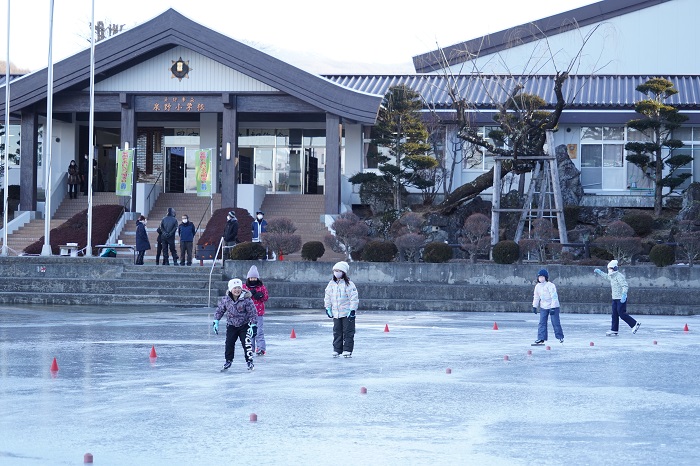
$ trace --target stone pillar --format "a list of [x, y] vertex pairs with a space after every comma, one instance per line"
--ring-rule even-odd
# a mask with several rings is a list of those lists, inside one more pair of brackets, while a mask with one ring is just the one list
[[[136, 129], [137, 125], [136, 120], [133, 95], [124, 93], [120, 93], [121, 115], [121, 149], [125, 149], [125, 143], [128, 143], [130, 149], [134, 149], [136, 155], [136, 137], [137, 139]], [[132, 179], [131, 212], [136, 212], [136, 186], [138, 179], [138, 171], [135, 155], [134, 160]], [[92, 144], [93, 140], [88, 143]]]
[[336, 115], [326, 113], [326, 154], [325, 177], [325, 188], [324, 192], [325, 204], [325, 214], [330, 215], [336, 215], [340, 213], [341, 190], [341, 129], [340, 118]]
[[236, 96], [227, 93], [222, 95], [224, 108], [223, 110], [222, 127], [221, 187], [221, 196], [222, 208], [231, 207], [237, 207], [238, 163], [238, 146], [237, 142], [238, 132], [238, 127], [236, 103]]
[[26, 109], [21, 111], [21, 148], [20, 171], [20, 204], [19, 209], [22, 211], [36, 211], [37, 207], [37, 185], [38, 163], [38, 114], [32, 109]]

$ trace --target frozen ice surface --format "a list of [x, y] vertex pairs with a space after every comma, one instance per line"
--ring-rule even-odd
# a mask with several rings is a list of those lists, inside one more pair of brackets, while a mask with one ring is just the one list
[[[223, 374], [224, 333], [211, 333], [212, 309], [104, 308], [29, 306], [0, 308], [0, 465], [81, 465], [84, 453], [93, 453], [95, 465], [314, 464], [392, 464], [577, 465], [581, 464], [700, 465], [700, 374], [698, 361], [700, 321], [697, 317], [641, 316], [642, 327], [636, 336], [621, 322], [620, 337], [605, 337], [610, 316], [561, 314], [566, 343], [561, 344], [550, 334], [549, 348], [529, 346], [536, 338], [537, 318], [534, 314], [398, 312], [358, 313], [355, 351], [351, 359], [332, 358], [332, 322], [321, 309], [318, 313], [268, 310], [265, 322], [268, 355], [256, 358], [255, 372], [247, 371], [239, 346], [232, 367]], [[54, 356], [60, 369], [54, 377], [49, 370]], [[154, 362], [148, 358], [153, 345], [158, 356]], [[691, 332], [682, 332], [687, 322]]]

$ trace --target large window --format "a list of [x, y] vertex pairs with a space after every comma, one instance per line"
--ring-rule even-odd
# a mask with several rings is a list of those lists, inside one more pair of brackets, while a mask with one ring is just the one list
[[[462, 157], [463, 163], [463, 170], [478, 171], [488, 171], [493, 167], [494, 163], [493, 154], [484, 148], [466, 143], [457, 149], [463, 152], [456, 155], [458, 157]], [[478, 134], [496, 147], [500, 148], [504, 148], [506, 144], [496, 142], [488, 137], [489, 133], [500, 128], [493, 126], [487, 126], [481, 128]]]
[[694, 161], [699, 160], [700, 154], [700, 127], [685, 127], [674, 130], [673, 138], [683, 141], [684, 145], [682, 148], [676, 149], [674, 151], [674, 155], [690, 155], [695, 159], [688, 164], [676, 170], [673, 175], [677, 176], [686, 173], [690, 174], [691, 176], [685, 180], [685, 182], [675, 189], [679, 192], [687, 188], [690, 183], [693, 182], [693, 178]]
[[623, 172], [625, 135], [624, 127], [606, 126], [587, 126], [581, 128], [581, 181], [584, 189], [588, 190], [605, 189], [625, 189], [627, 184]]

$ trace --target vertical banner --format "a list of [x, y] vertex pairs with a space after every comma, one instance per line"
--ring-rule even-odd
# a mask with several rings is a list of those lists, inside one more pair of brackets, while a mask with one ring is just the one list
[[196, 163], [196, 167], [195, 174], [197, 194], [199, 196], [211, 196], [211, 157], [212, 149], [201, 149], [196, 151], [195, 157]]
[[116, 196], [127, 196], [131, 197], [132, 193], [132, 188], [133, 176], [132, 165], [134, 161], [134, 149], [123, 150], [117, 149], [117, 168], [116, 191]]

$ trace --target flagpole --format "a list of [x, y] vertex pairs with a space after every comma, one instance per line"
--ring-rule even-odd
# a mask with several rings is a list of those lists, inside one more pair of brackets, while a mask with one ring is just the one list
[[88, 188], [87, 232], [87, 242], [84, 256], [92, 256], [92, 182], [93, 170], [94, 150], [94, 85], [95, 63], [94, 53], [95, 35], [95, 25], [94, 20], [95, 2], [92, 0], [91, 27], [91, 34], [90, 73], [90, 80], [89, 84], [90, 92], [89, 131], [89, 144], [88, 171], [88, 180], [86, 180]]
[[10, 5], [11, 1], [7, 0], [7, 36], [5, 94], [5, 140], [3, 185], [4, 189], [3, 204], [3, 240], [1, 256], [8, 256], [8, 245], [7, 247], [8, 235], [9, 179], [9, 158], [10, 142], [9, 138], [10, 128]]
[[46, 256], [52, 255], [52, 249], [50, 243], [51, 198], [51, 182], [52, 128], [53, 88], [53, 73], [52, 50], [53, 21], [54, 11], [54, 0], [49, 0], [50, 5], [49, 14], [49, 33], [48, 56], [47, 83], [47, 104], [46, 127], [44, 143], [45, 155], [44, 159], [46, 176], [44, 189], [45, 191], [45, 209], [44, 213], [45, 219], [44, 246], [43, 244], [41, 255]]

